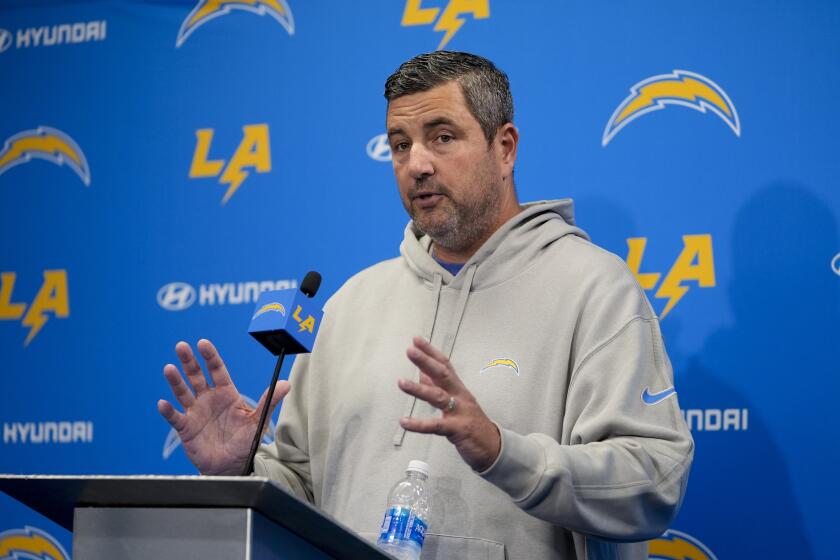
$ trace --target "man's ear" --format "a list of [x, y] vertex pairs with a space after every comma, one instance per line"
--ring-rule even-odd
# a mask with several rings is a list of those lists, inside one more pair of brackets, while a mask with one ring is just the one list
[[518, 129], [511, 123], [507, 123], [498, 129], [494, 142], [501, 162], [505, 170], [505, 176], [509, 175], [512, 171], [516, 160], [519, 136]]

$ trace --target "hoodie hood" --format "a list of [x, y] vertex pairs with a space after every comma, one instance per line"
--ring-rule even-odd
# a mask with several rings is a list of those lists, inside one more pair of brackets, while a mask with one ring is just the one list
[[401, 254], [413, 272], [428, 282], [435, 283], [437, 275], [442, 284], [458, 290], [469, 276], [470, 290], [477, 290], [494, 285], [511, 277], [533, 261], [534, 256], [559, 239], [567, 235], [573, 235], [589, 240], [588, 235], [574, 224], [573, 201], [569, 198], [551, 201], [540, 201], [523, 204], [523, 210], [497, 230], [464, 265], [458, 275], [454, 276], [443, 268], [431, 255], [431, 238], [418, 231], [412, 220], [406, 227], [404, 239], [400, 247]]

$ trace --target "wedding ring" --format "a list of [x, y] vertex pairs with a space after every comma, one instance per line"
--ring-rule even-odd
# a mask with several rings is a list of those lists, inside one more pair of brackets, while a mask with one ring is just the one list
[[445, 408], [443, 409], [447, 412], [452, 413], [455, 409], [456, 405], [456, 401], [454, 396], [450, 396], [447, 404]]

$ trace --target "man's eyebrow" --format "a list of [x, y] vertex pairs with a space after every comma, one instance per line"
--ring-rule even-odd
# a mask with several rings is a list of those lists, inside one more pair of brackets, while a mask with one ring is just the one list
[[442, 125], [451, 126], [456, 126], [455, 122], [450, 119], [446, 117], [438, 117], [426, 123], [424, 123], [423, 128], [428, 130]]
[[[445, 126], [458, 127], [453, 120], [447, 117], [437, 117], [430, 121], [423, 124], [423, 128], [426, 130], [432, 129], [436, 127], [444, 125]], [[393, 127], [387, 130], [387, 135], [389, 138], [396, 135], [405, 135], [404, 129], [397, 127]]]

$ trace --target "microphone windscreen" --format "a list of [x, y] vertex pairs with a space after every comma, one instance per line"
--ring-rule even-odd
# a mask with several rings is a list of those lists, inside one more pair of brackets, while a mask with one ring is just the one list
[[322, 279], [320, 274], [315, 271], [309, 271], [304, 278], [299, 289], [308, 297], [314, 297], [318, 290]]

